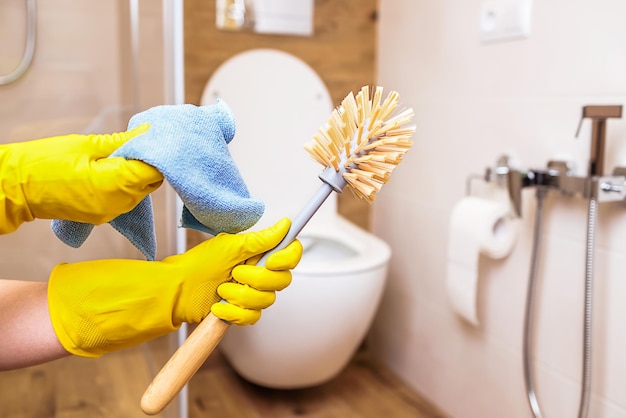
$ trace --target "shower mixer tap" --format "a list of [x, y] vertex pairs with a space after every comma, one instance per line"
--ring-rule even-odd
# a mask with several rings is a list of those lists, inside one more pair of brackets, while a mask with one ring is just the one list
[[616, 167], [611, 176], [604, 175], [604, 165], [607, 118], [622, 118], [622, 105], [592, 105], [583, 107], [582, 114], [576, 135], [578, 136], [583, 120], [592, 119], [591, 142], [591, 149], [587, 176], [575, 176], [572, 162], [555, 160], [548, 162], [547, 169], [533, 169], [524, 171], [517, 169], [509, 168], [506, 174], [506, 181], [510, 201], [516, 215], [521, 217], [521, 190], [526, 187], [543, 187], [556, 190], [565, 196], [580, 195], [587, 199], [596, 199], [600, 202], [626, 200], [626, 167]]
[[571, 167], [570, 163], [563, 161], [549, 161], [547, 169], [532, 169], [524, 171], [517, 169], [510, 169], [507, 175], [507, 189], [510, 202], [516, 217], [521, 217], [522, 189], [528, 187], [540, 187], [557, 190], [560, 189], [560, 182], [562, 177], [571, 174]]
[[530, 169], [526, 171], [511, 168], [507, 174], [507, 186], [510, 202], [516, 216], [521, 217], [522, 189], [529, 187], [539, 187], [556, 191], [565, 196], [579, 195], [587, 199], [594, 198], [599, 202], [622, 201], [626, 200], [626, 167], [617, 167], [612, 176], [573, 176], [572, 163], [566, 161], [554, 160], [548, 162], [548, 169]]
[[521, 210], [522, 198], [521, 193], [523, 188], [532, 187], [543, 187], [553, 189], [560, 189], [560, 179], [564, 176], [570, 176], [572, 172], [572, 167], [570, 163], [565, 161], [549, 161], [547, 169], [520, 170], [516, 168], [512, 158], [505, 154], [497, 159], [495, 167], [487, 167], [483, 175], [472, 175], [467, 178], [466, 189], [466, 194], [471, 196], [471, 180], [478, 179], [490, 183], [496, 183], [499, 187], [504, 187], [507, 191], [514, 217], [521, 217]]

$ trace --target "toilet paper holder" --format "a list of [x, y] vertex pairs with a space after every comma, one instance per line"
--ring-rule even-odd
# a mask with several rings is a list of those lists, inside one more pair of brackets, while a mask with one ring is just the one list
[[503, 154], [498, 157], [494, 166], [486, 167], [483, 174], [472, 174], [467, 177], [466, 182], [466, 196], [473, 196], [472, 187], [472, 182], [479, 180], [484, 183], [492, 183], [506, 190], [511, 204], [512, 211], [511, 216], [514, 218], [520, 217], [521, 209], [521, 188], [530, 185], [529, 179], [533, 178], [533, 174], [526, 176], [519, 176], [520, 170], [516, 168], [516, 164], [513, 158], [507, 154]]
[[509, 172], [512, 168], [512, 159], [508, 154], [504, 154], [499, 156], [494, 167], [487, 167], [483, 174], [470, 174], [466, 180], [466, 196], [472, 195], [472, 182], [479, 180], [485, 183], [495, 183], [499, 186], [503, 187], [507, 187], [507, 177]]

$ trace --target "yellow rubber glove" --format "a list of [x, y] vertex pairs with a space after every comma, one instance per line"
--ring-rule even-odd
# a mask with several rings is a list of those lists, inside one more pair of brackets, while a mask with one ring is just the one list
[[[63, 347], [72, 354], [89, 357], [97, 357], [108, 352], [132, 346], [168, 333], [178, 328], [182, 322], [197, 323], [207, 316], [212, 306], [221, 306], [213, 313], [221, 318], [240, 325], [253, 323], [260, 317], [260, 310], [270, 306], [275, 301], [275, 293], [291, 283], [291, 271], [301, 259], [302, 247], [299, 241], [295, 241], [286, 248], [271, 255], [264, 267], [243, 264], [274, 248], [286, 234], [291, 223], [288, 219], [283, 219], [273, 226], [261, 231], [242, 234], [220, 234], [179, 255], [168, 257], [161, 261], [115, 260], [88, 261], [56, 266], [51, 275], [48, 288], [49, 309], [54, 330]], [[220, 302], [220, 293], [227, 303]], [[237, 282], [227, 282], [234, 277]]]
[[103, 135], [83, 135], [75, 134], [10, 144], [0, 145], [0, 233], [8, 233], [17, 229], [21, 223], [39, 219], [62, 219], [95, 224], [101, 224], [131, 210], [147, 195], [159, 187], [163, 180], [161, 173], [152, 166], [136, 160], [127, 160], [121, 157], [105, 158], [130, 139], [147, 131], [150, 125], [144, 124], [130, 131]]

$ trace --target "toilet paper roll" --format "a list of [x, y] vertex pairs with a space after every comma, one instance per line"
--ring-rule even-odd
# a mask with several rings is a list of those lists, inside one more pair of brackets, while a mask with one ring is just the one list
[[470, 323], [478, 326], [477, 307], [478, 262], [481, 254], [494, 259], [500, 259], [509, 255], [516, 241], [519, 222], [511, 217], [509, 205], [477, 197], [465, 197], [455, 205], [451, 214], [447, 258], [447, 272], [446, 283], [449, 299], [455, 312]]

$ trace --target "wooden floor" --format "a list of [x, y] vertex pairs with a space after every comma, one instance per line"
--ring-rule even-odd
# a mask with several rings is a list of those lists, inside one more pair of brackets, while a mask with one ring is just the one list
[[139, 410], [139, 400], [151, 375], [146, 360], [146, 350], [142, 347], [111, 354], [98, 359], [88, 359], [76, 357], [69, 357], [45, 364], [24, 369], [0, 373], [0, 418], [120, 418], [147, 417]]
[[[238, 377], [218, 352], [214, 353], [193, 378], [189, 385], [189, 418], [285, 418], [296, 417], [319, 418], [443, 418], [444, 414], [438, 412], [381, 366], [375, 364], [364, 350], [358, 353], [346, 369], [334, 380], [318, 387], [291, 391], [271, 390], [251, 384]], [[158, 362], [160, 367], [164, 354], [163, 347], [148, 347], [144, 346], [110, 354], [96, 360], [71, 357], [47, 364], [10, 372], [0, 372], [0, 418], [146, 418], [139, 408], [139, 400], [155, 371], [152, 363]], [[171, 404], [158, 418], [177, 418], [178, 406]]]

